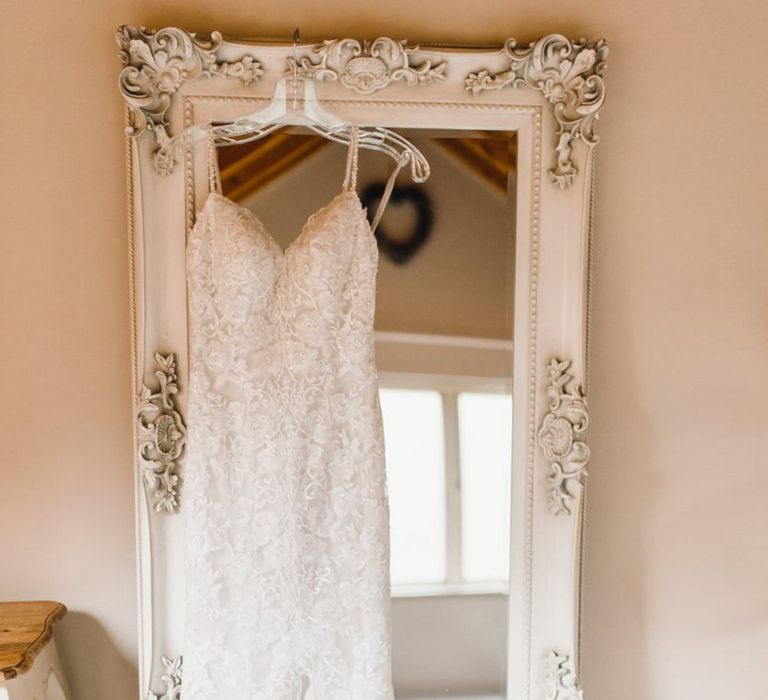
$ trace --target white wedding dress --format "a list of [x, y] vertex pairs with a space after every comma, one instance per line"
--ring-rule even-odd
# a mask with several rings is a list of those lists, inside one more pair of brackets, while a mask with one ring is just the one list
[[388, 514], [382, 429], [373, 348], [373, 328], [378, 251], [375, 238], [355, 189], [357, 138], [350, 146], [344, 190], [309, 218], [299, 235], [284, 252], [256, 215], [221, 195], [213, 154], [211, 165], [212, 190], [191, 232], [187, 254], [190, 328], [189, 435], [182, 510], [185, 515], [186, 625], [182, 695], [184, 700], [391, 700]]

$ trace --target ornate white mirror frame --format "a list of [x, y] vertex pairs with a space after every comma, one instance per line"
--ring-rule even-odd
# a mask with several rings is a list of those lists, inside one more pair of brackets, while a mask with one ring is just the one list
[[[512, 130], [517, 131], [516, 251], [513, 472], [507, 697], [511, 700], [571, 700], [582, 697], [579, 682], [580, 573], [584, 490], [588, 458], [586, 388], [588, 335], [594, 129], [605, 94], [602, 74], [608, 49], [603, 41], [572, 41], [554, 33], [523, 47], [510, 38], [499, 50], [420, 47], [383, 37], [367, 43], [345, 38], [298, 46], [298, 71], [316, 81], [319, 98], [350, 121], [401, 128]], [[269, 101], [276, 80], [291, 70], [293, 50], [290, 43], [224, 41], [215, 31], [208, 40], [175, 28], [152, 31], [125, 26], [116, 33], [123, 65], [118, 84], [127, 104], [128, 224], [130, 237], [136, 449], [136, 485], [140, 626], [140, 686], [143, 699], [178, 699], [182, 682], [184, 606], [183, 602], [182, 519], [187, 357], [185, 238], [208, 190], [204, 148], [173, 153], [168, 139], [190, 124], [233, 118]]]

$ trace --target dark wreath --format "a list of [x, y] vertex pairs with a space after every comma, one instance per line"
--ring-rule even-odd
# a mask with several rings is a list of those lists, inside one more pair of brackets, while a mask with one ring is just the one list
[[[428, 239], [431, 233], [433, 225], [433, 212], [431, 202], [429, 198], [422, 188], [411, 186], [397, 186], [393, 189], [390, 199], [392, 203], [404, 203], [413, 206], [416, 212], [416, 222], [413, 231], [408, 235], [395, 238], [390, 236], [380, 222], [375, 234], [380, 251], [397, 264], [405, 264], [424, 244]], [[361, 196], [362, 205], [367, 208], [369, 218], [372, 220], [376, 206], [384, 194], [385, 186], [384, 182], [374, 182], [366, 187]]]

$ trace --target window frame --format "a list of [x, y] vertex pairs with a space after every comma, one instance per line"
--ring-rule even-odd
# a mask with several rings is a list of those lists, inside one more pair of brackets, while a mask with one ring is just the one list
[[468, 581], [463, 578], [463, 519], [461, 473], [460, 436], [458, 398], [461, 393], [506, 394], [512, 398], [511, 378], [417, 373], [402, 371], [379, 372], [378, 389], [425, 390], [439, 393], [442, 404], [444, 460], [445, 470], [445, 525], [446, 529], [445, 552], [446, 569], [444, 581], [439, 582], [404, 584], [392, 584], [392, 594], [393, 598], [410, 597], [428, 597], [468, 595], [508, 594], [509, 580], [481, 582]]

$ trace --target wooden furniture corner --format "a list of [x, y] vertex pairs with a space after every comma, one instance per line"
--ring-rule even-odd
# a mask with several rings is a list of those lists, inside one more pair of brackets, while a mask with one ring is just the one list
[[54, 624], [65, 616], [67, 609], [63, 604], [51, 601], [34, 601], [32, 602], [0, 602], [0, 676], [6, 680], [15, 678], [29, 670], [38, 654], [51, 641]]

